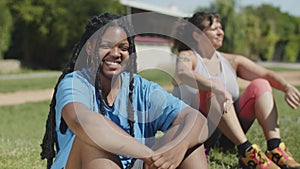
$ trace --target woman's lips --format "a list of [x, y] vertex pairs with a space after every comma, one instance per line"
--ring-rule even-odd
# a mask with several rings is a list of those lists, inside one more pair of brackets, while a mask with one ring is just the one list
[[116, 69], [120, 67], [121, 66], [121, 62], [120, 61], [116, 61], [104, 60], [104, 62], [108, 67], [112, 69]]

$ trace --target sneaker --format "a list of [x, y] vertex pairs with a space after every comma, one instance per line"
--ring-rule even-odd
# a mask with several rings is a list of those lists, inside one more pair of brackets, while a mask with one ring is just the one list
[[290, 153], [288, 151], [284, 143], [280, 143], [279, 147], [276, 148], [271, 151], [267, 151], [266, 154], [267, 157], [283, 169], [300, 169], [300, 164], [295, 161], [292, 157]]
[[269, 159], [268, 158], [260, 149], [258, 145], [254, 144], [248, 148], [247, 149], [245, 153], [245, 157], [241, 156], [240, 157], [240, 164], [243, 169], [281, 169]]

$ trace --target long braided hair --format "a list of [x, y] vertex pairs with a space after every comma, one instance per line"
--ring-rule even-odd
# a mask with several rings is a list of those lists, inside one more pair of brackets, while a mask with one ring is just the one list
[[[107, 28], [111, 26], [115, 26], [122, 27], [126, 32], [128, 37], [127, 39], [129, 43], [129, 49], [130, 59], [126, 71], [130, 72], [130, 77], [128, 111], [128, 121], [130, 128], [130, 135], [134, 137], [134, 130], [133, 126], [134, 122], [134, 111], [132, 105], [132, 96], [134, 85], [133, 74], [137, 72], [136, 59], [136, 51], [135, 49], [133, 29], [125, 17], [121, 17], [121, 15], [115, 14], [105, 13], [99, 16], [95, 16], [89, 20], [86, 26], [85, 31], [81, 37], [80, 41], [76, 44], [71, 60], [67, 64], [63, 70], [54, 89], [54, 91], [50, 105], [50, 108], [46, 123], [46, 129], [41, 146], [42, 150], [41, 154], [41, 159], [47, 159], [47, 168], [49, 169], [53, 163], [53, 159], [59, 150], [59, 148], [57, 140], [57, 136], [55, 131], [56, 123], [55, 117], [56, 111], [55, 112], [56, 99], [55, 97], [59, 83], [64, 78], [66, 74], [73, 72], [76, 69], [81, 67], [92, 68], [92, 74], [95, 73], [95, 89], [97, 90], [98, 98], [100, 98], [100, 113], [104, 115], [105, 114], [103, 104], [103, 100], [101, 83], [99, 77], [99, 73], [101, 73], [101, 68], [99, 67], [100, 61], [96, 62], [98, 57], [93, 57], [95, 61], [91, 62], [89, 57], [78, 57], [79, 55], [81, 56], [84, 52], [84, 56], [87, 56], [83, 49], [85, 44], [91, 36], [92, 37], [99, 29], [98, 39], [95, 50], [97, 50], [97, 45], [99, 45], [99, 40], [102, 34]], [[68, 127], [63, 118], [61, 120], [60, 129], [61, 133], [65, 133]], [[77, 61], [83, 58], [87, 60], [83, 62]], [[81, 63], [87, 63], [82, 65], [76, 65], [76, 62]]]

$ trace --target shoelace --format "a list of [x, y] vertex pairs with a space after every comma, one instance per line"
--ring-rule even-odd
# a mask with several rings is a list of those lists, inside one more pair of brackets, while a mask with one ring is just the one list
[[284, 147], [284, 149], [281, 149], [279, 146], [278, 151], [282, 154], [280, 156], [284, 158], [286, 160], [291, 161], [293, 159], [292, 154], [288, 151], [287, 147]]
[[256, 151], [258, 150], [254, 149], [254, 152], [250, 154], [250, 157], [253, 159], [257, 160], [258, 159], [259, 164], [263, 164], [268, 162], [268, 161], [265, 157], [261, 151]]

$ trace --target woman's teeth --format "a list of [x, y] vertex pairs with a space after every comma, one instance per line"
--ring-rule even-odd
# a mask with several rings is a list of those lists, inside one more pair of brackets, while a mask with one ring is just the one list
[[111, 61], [104, 61], [108, 64], [113, 65], [118, 65], [119, 63]]

